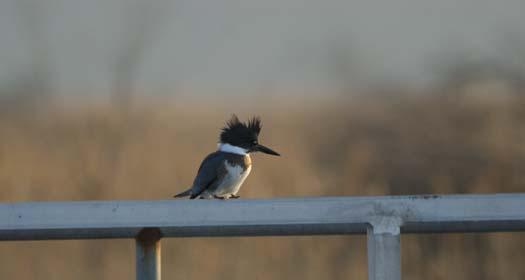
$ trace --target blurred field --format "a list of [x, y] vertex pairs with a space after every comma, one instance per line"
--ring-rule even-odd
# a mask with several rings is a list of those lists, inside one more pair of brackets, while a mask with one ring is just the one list
[[[295, 196], [383, 195], [390, 194], [524, 192], [525, 188], [525, 100], [516, 96], [494, 100], [418, 94], [368, 97], [316, 97], [284, 99], [270, 96], [230, 97], [235, 103], [229, 104], [217, 98], [210, 100], [188, 98], [147, 100], [124, 113], [105, 105], [83, 100], [71, 100], [40, 105], [38, 110], [11, 110], [0, 112], [0, 200], [5, 201], [124, 199], [167, 199], [190, 184], [202, 158], [215, 148], [219, 130], [232, 112], [244, 119], [254, 113], [263, 117], [263, 128], [260, 141], [282, 154], [282, 158], [254, 155], [254, 168], [240, 193], [243, 198], [261, 198]], [[163, 276], [168, 279], [366, 279], [366, 239], [362, 236], [344, 237], [163, 239]], [[402, 238], [403, 276], [407, 279], [525, 279], [525, 233], [506, 233], [500, 234], [409, 235]], [[0, 242], [0, 279], [134, 279], [134, 242], [127, 240], [100, 241]]]

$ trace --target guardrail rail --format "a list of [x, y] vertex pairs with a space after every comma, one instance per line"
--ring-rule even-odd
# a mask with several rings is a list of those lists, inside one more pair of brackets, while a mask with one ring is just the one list
[[227, 200], [99, 201], [37, 202], [0, 203], [0, 240], [96, 239], [105, 238], [132, 238], [136, 240], [136, 274], [138, 280], [161, 278], [160, 255], [160, 238], [177, 237], [231, 236], [333, 235], [338, 234], [367, 234], [368, 260], [368, 278], [374, 280], [401, 280], [400, 255], [400, 234], [409, 233], [486, 232], [525, 231], [525, 193], [515, 194], [449, 195], [382, 196], [356, 197], [327, 197], [255, 200], [249, 199]]

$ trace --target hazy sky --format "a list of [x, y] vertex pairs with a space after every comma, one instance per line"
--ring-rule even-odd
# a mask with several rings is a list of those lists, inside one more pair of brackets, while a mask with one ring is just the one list
[[58, 92], [108, 92], [114, 77], [115, 64], [119, 55], [139, 38], [141, 27], [147, 35], [137, 63], [133, 64], [138, 87], [150, 90], [161, 89], [257, 89], [263, 87], [322, 87], [333, 83], [394, 81], [419, 85], [435, 78], [435, 66], [452, 54], [462, 53], [475, 57], [485, 57], [519, 64], [525, 62], [509, 49], [509, 42], [516, 39], [525, 41], [525, 0], [443, 0], [439, 1], [393, 0], [372, 1], [358, 0], [337, 1], [264, 0], [184, 0], [179, 1], [157, 0], [148, 1], [123, 0], [0, 0], [0, 83], [15, 79], [39, 63], [45, 66]]

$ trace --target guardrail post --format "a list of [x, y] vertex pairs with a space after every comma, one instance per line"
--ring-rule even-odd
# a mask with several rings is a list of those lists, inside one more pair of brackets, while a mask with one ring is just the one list
[[368, 280], [401, 280], [400, 246], [400, 231], [401, 219], [397, 217], [376, 217], [370, 224], [367, 230], [368, 265]]
[[161, 234], [159, 228], [145, 228], [141, 230], [136, 238], [136, 280], [161, 280], [161, 249], [160, 244]]

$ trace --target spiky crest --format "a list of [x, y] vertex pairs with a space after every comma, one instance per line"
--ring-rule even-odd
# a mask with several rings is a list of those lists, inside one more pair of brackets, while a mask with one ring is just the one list
[[239, 144], [244, 142], [248, 142], [257, 141], [257, 139], [262, 127], [260, 117], [253, 117], [246, 122], [241, 122], [237, 116], [234, 113], [229, 121], [226, 122], [226, 126], [221, 129], [220, 140], [221, 143]]

